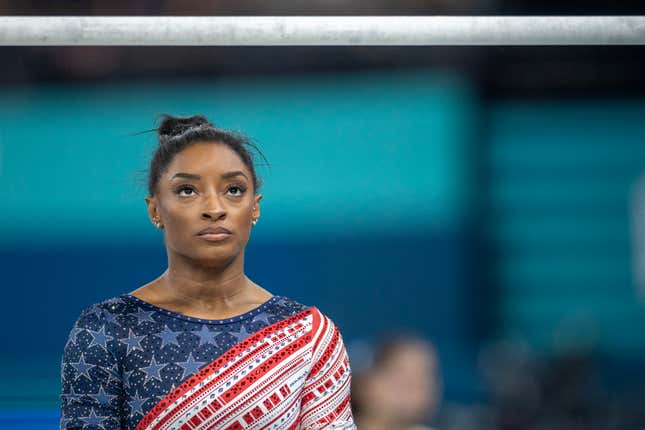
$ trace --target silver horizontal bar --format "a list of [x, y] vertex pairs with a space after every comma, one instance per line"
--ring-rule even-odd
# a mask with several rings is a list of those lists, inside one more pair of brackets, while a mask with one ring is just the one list
[[328, 46], [362, 46], [393, 45], [404, 46], [437, 45], [636, 45], [645, 44], [645, 16], [297, 16], [226, 16], [208, 17], [143, 16], [0, 16], [0, 46], [27, 46], [116, 45], [125, 46], [182, 45], [205, 46], [301, 46], [305, 45]]

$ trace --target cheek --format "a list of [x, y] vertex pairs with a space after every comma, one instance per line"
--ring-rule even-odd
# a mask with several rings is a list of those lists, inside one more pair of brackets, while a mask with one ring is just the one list
[[252, 210], [244, 210], [239, 213], [235, 220], [235, 226], [239, 233], [245, 236], [249, 236], [252, 229], [251, 217], [252, 215]]
[[237, 216], [236, 217], [236, 223], [242, 226], [250, 227], [252, 219], [253, 210], [251, 205], [250, 207], [246, 207], [240, 210]]
[[164, 217], [165, 222], [174, 225], [180, 225], [185, 222], [185, 219], [188, 218], [189, 213], [191, 212], [189, 207], [177, 207], [177, 205], [170, 205], [165, 209], [165, 213], [162, 214]]
[[195, 208], [185, 205], [178, 207], [178, 205], [168, 205], [162, 213], [161, 216], [164, 221], [165, 233], [168, 238], [181, 240], [180, 239], [191, 234], [191, 227], [196, 229], [196, 223], [195, 221], [199, 215]]

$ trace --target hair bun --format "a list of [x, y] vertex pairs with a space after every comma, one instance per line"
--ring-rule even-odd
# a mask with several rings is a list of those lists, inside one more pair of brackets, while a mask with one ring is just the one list
[[172, 116], [167, 114], [163, 114], [159, 116], [161, 119], [160, 124], [157, 130], [158, 135], [168, 135], [172, 136], [181, 135], [191, 128], [203, 126], [214, 127], [203, 115], [198, 115], [182, 117], [178, 116]]

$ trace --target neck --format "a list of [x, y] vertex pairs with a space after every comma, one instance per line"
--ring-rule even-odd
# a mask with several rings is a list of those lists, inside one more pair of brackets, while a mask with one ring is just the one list
[[192, 307], [210, 311], [214, 311], [222, 309], [228, 309], [250, 298], [255, 289], [255, 285], [244, 275], [244, 257], [243, 253], [231, 261], [217, 265], [206, 266], [195, 261], [178, 255], [169, 254], [168, 261], [168, 268], [159, 279], [160, 292], [170, 301], [180, 304], [188, 304]]

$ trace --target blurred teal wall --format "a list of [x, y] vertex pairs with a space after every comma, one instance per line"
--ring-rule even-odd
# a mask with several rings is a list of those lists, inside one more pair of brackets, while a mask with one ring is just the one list
[[154, 233], [148, 224], [143, 198], [145, 194], [145, 169], [154, 144], [154, 134], [131, 135], [155, 127], [154, 119], [159, 113], [184, 114], [203, 113], [221, 127], [241, 130], [256, 140], [269, 160], [272, 169], [259, 171], [265, 176], [262, 228], [256, 229], [259, 236], [281, 234], [317, 237], [341, 229], [341, 234], [370, 234], [386, 225], [395, 230], [413, 232], [422, 226], [455, 224], [468, 204], [470, 170], [466, 162], [475, 106], [472, 93], [464, 81], [450, 75], [439, 75], [421, 71], [412, 73], [227, 80], [208, 82], [145, 82], [115, 85], [27, 87], [4, 91], [0, 103], [2, 155], [0, 173], [3, 208], [0, 230], [3, 243], [33, 246], [27, 238], [60, 241], [87, 241], [89, 228], [94, 240], [148, 240]]
[[610, 99], [590, 99], [585, 101], [504, 102], [496, 104], [491, 110], [487, 121], [490, 148], [484, 161], [488, 177], [486, 201], [490, 215], [484, 227], [496, 253], [489, 271], [499, 296], [496, 312], [501, 337], [528, 340], [537, 351], [555, 351], [576, 345], [593, 348], [603, 353], [643, 356], [645, 348], [645, 303], [640, 299], [632, 273], [632, 248], [630, 202], [637, 182], [645, 170], [645, 102]]

